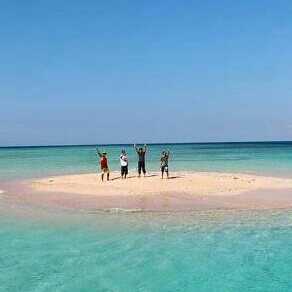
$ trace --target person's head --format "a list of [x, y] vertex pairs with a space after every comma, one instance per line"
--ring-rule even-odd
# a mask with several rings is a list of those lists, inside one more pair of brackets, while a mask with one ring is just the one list
[[126, 151], [124, 149], [123, 151], [122, 149], [121, 154], [126, 155]]
[[102, 153], [102, 156], [106, 156], [106, 152], [104, 150]]
[[141, 154], [143, 152], [143, 148], [140, 147], [138, 150]]

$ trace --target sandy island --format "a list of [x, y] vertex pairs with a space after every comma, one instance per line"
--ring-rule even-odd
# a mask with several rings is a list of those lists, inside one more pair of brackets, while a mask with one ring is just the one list
[[36, 180], [32, 182], [33, 188], [42, 191], [82, 194], [98, 196], [129, 195], [151, 195], [175, 193], [197, 195], [208, 195], [212, 196], [223, 195], [237, 195], [249, 191], [259, 189], [275, 189], [292, 188], [292, 180], [285, 178], [277, 178], [260, 176], [243, 174], [227, 173], [206, 173], [199, 172], [195, 173], [172, 173], [169, 179], [161, 179], [159, 173], [153, 173], [147, 174], [147, 178], [134, 176], [130, 176], [126, 179], [121, 179], [118, 173], [113, 173], [110, 180], [102, 182], [99, 175], [94, 173], [88, 174], [82, 174], [57, 176]]
[[158, 172], [148, 173], [146, 178], [139, 178], [135, 175], [131, 175], [126, 179], [122, 180], [118, 172], [111, 173], [111, 180], [102, 182], [98, 173], [67, 175], [49, 177], [35, 180], [29, 183], [30, 189], [34, 191], [35, 195], [30, 194], [26, 199], [41, 203], [85, 210], [116, 209], [155, 211], [177, 211], [216, 208], [292, 208], [292, 179], [286, 178], [279, 178], [237, 173], [195, 172], [197, 173], [181, 172], [171, 173], [170, 179], [161, 179]]

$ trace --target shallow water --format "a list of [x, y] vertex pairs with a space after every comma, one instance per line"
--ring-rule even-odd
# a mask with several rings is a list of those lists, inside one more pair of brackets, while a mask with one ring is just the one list
[[[2, 213], [0, 221], [0, 283], [1, 291], [291, 291], [292, 253], [291, 241], [292, 235], [292, 210], [264, 211], [248, 211], [216, 210], [176, 213], [145, 213], [141, 212], [129, 213], [122, 212], [102, 213], [62, 212], [55, 210], [32, 210], [27, 206], [22, 206], [13, 216]], [[26, 212], [31, 214], [25, 217]]]

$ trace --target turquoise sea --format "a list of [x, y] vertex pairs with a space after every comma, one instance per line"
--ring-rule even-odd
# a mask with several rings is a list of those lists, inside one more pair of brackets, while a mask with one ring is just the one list
[[[292, 142], [267, 142], [265, 143], [217, 143], [195, 144], [156, 144], [148, 145], [147, 162], [147, 170], [159, 170], [159, 160], [162, 150], [169, 149], [171, 153], [170, 162], [170, 169], [178, 171], [236, 171], [265, 173], [277, 175], [286, 175], [292, 173]], [[0, 148], [0, 181], [60, 174], [75, 173], [83, 173], [99, 171], [98, 161], [95, 149], [95, 146], [57, 146], [55, 147], [22, 147]], [[99, 148], [106, 151], [109, 159], [109, 166], [111, 170], [119, 170], [119, 155], [121, 150], [124, 149], [128, 152], [129, 166], [130, 170], [136, 171], [136, 155], [132, 145], [104, 145]]]
[[[9, 200], [9, 191], [0, 195], [0, 291], [292, 291], [292, 209], [268, 210], [239, 210], [221, 209], [199, 210], [191, 212], [88, 212], [48, 206], [42, 207], [22, 201]], [[262, 173], [292, 177], [292, 142], [270, 143], [233, 143], [149, 145], [147, 157], [147, 169], [156, 171], [159, 166], [159, 155], [162, 149], [169, 148], [171, 152], [170, 170], [231, 171]], [[6, 185], [16, 180], [66, 173], [84, 173], [98, 171], [95, 146], [67, 146], [65, 147], [42, 147], [0, 148], [0, 189], [4, 191]], [[105, 145], [100, 148], [107, 150], [111, 169], [118, 170], [118, 154], [121, 149], [125, 149], [129, 152], [130, 169], [135, 172], [136, 158], [131, 145]]]

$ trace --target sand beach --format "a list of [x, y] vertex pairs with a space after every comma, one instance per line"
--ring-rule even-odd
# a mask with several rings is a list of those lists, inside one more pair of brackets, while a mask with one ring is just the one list
[[260, 189], [275, 189], [292, 188], [292, 180], [285, 178], [277, 178], [236, 173], [209, 173], [200, 172], [196, 173], [186, 172], [181, 172], [173, 173], [169, 179], [161, 179], [158, 172], [149, 173], [146, 177], [139, 178], [135, 175], [130, 176], [126, 179], [121, 179], [117, 172], [112, 174], [112, 178], [108, 181], [101, 181], [99, 174], [94, 173], [58, 176], [50, 177], [31, 181], [31, 185], [35, 190], [44, 191], [70, 193], [98, 196], [105, 196], [122, 195], [126, 196], [137, 195], [153, 195], [175, 193], [194, 195], [194, 196], [201, 195], [217, 196], [224, 195], [237, 195], [248, 191]]
[[279, 178], [239, 173], [195, 172], [180, 172], [172, 173], [169, 179], [161, 179], [159, 171], [148, 173], [146, 178], [131, 175], [126, 179], [121, 179], [117, 171], [111, 175], [110, 181], [101, 181], [99, 174], [95, 173], [54, 176], [29, 181], [29, 187], [37, 194], [43, 193], [45, 196], [32, 196], [32, 198], [49, 203], [59, 204], [76, 208], [95, 209], [119, 209], [153, 211], [181, 211], [205, 208], [281, 208], [292, 207], [292, 180], [287, 178]]

